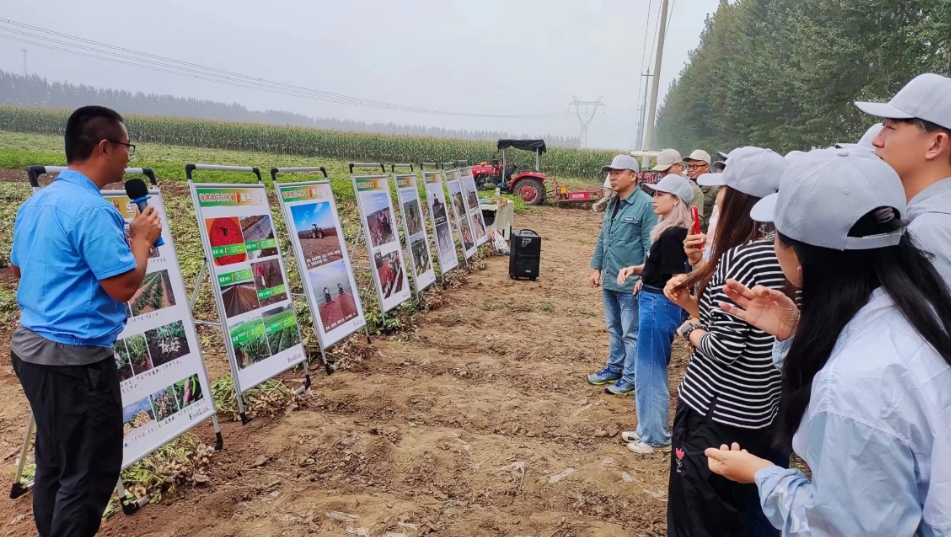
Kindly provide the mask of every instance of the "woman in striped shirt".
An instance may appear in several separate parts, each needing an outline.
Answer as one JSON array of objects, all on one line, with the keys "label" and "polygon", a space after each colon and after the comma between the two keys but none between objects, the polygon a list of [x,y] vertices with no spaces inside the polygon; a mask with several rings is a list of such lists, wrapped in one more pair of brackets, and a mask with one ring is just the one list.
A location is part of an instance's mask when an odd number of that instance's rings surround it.
[{"label": "woman in striped shirt", "polygon": [[[786,282],[773,248],[772,235],[750,218],[750,210],[761,198],[776,192],[787,163],[782,156],[762,148],[742,148],[731,152],[724,173],[701,178],[703,186],[723,186],[726,191],[710,259],[689,276],[672,279],[664,289],[667,296],[694,317],[682,326],[680,332],[695,349],[679,392],[679,400],[674,421],[668,507],[668,531],[670,536],[710,536],[777,535],[760,510],[756,487],[735,483],[710,472],[704,452],[707,447],[738,442],[751,452],[765,459],[778,459],[772,447],[772,424],[776,415],[782,375],[772,364],[773,337],[720,309],[719,302],[730,302],[723,289],[726,279],[781,290]],[[698,293],[693,297],[689,291],[696,287]]]}]

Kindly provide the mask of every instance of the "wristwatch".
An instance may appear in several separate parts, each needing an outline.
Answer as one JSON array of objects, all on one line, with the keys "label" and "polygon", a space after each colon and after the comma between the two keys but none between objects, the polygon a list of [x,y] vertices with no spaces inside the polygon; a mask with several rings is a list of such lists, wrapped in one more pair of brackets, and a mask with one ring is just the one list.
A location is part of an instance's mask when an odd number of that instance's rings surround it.
[{"label": "wristwatch", "polygon": [[681,336],[689,342],[691,333],[696,330],[699,329],[707,330],[706,327],[701,324],[689,324],[681,327],[680,332]]}]

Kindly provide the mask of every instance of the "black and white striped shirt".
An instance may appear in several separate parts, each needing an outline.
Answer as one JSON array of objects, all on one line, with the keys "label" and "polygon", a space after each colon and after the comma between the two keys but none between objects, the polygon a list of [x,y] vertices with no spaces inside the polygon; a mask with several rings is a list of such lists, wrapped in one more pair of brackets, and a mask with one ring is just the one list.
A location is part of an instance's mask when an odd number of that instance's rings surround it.
[{"label": "black and white striped shirt", "polygon": [[700,321],[709,331],[701,338],[699,348],[694,352],[679,391],[679,398],[692,409],[706,416],[712,403],[712,420],[732,426],[750,429],[759,429],[770,425],[776,415],[781,386],[781,372],[773,365],[772,354],[774,338],[737,318],[725,313],[719,306],[720,302],[733,303],[722,290],[727,279],[734,279],[750,288],[758,285],[781,290],[786,282],[776,257],[772,240],[758,240],[734,248],[725,252],[700,301]]}]

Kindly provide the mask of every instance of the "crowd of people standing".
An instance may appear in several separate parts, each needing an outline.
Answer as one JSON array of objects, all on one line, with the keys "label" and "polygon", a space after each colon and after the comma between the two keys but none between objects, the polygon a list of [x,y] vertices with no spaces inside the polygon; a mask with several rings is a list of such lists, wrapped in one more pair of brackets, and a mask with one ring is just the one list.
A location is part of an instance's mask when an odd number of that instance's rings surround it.
[{"label": "crowd of people standing", "polygon": [[[610,345],[606,368],[586,378],[613,395],[633,395],[637,429],[620,434],[630,451],[640,456],[669,451],[668,532],[674,536],[868,536],[951,536],[951,128],[951,79],[926,73],[910,81],[889,103],[855,103],[860,110],[880,120],[857,142],[781,155],[763,147],[742,147],[716,156],[698,149],[684,159],[672,148],[659,153],[654,169],[663,175],[656,184],[637,188],[638,162],[623,154],[604,167],[612,191],[591,264],[591,284],[602,288]],[[692,350],[671,425],[667,370],[678,335]],[[788,464],[795,453],[809,466],[811,477]]]}]

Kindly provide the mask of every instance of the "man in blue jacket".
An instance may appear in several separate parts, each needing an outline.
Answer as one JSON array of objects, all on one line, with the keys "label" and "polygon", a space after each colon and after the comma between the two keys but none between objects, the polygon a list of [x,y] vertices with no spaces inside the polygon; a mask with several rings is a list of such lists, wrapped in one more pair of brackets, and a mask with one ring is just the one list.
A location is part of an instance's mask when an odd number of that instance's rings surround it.
[{"label": "man in blue jacket", "polygon": [[33,497],[34,519],[40,537],[90,537],[98,531],[100,520],[119,477],[123,454],[123,430],[120,382],[113,346],[127,319],[125,303],[135,294],[145,275],[151,248],[162,230],[155,208],[148,207],[130,223],[131,246],[126,242],[122,215],[100,192],[107,184],[120,182],[134,149],[120,115],[104,107],[90,106],[77,109],[66,122],[65,151],[68,167],[53,183],[32,196],[20,208],[16,216],[11,257],[13,275],[20,280],[16,299],[23,314],[11,340],[11,361],[30,404],[36,424],[35,458],[36,464]]},{"label": "man in blue jacket", "polygon": [[606,368],[597,373],[588,375],[587,381],[595,385],[611,384],[605,389],[607,393],[619,395],[634,395],[634,369],[636,354],[638,326],[638,308],[634,292],[640,278],[629,278],[624,285],[617,285],[618,272],[624,267],[643,264],[650,249],[650,233],[656,222],[650,196],[637,186],[638,164],[632,156],[622,154],[615,157],[610,165],[602,169],[610,174],[610,186],[617,194],[608,205],[591,264],[592,271],[590,281],[593,287],[602,287],[606,323],[610,338],[610,352]]}]

